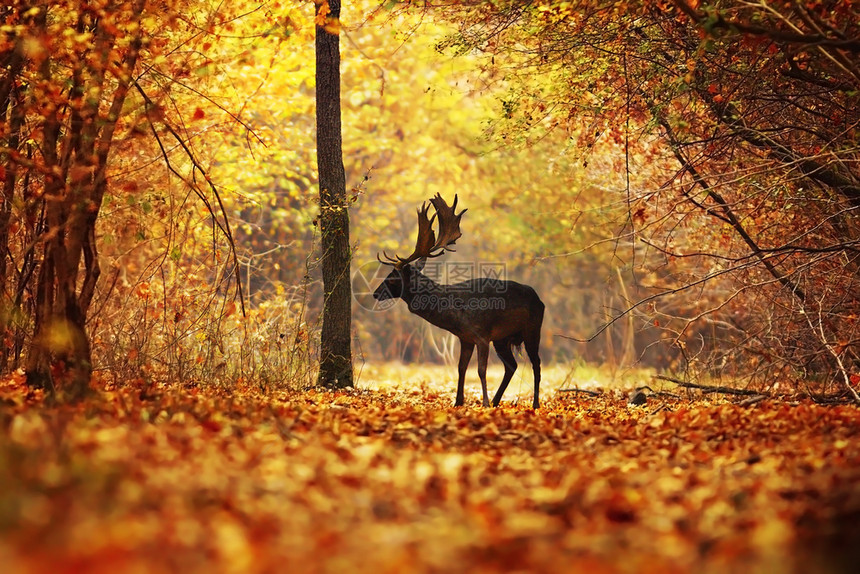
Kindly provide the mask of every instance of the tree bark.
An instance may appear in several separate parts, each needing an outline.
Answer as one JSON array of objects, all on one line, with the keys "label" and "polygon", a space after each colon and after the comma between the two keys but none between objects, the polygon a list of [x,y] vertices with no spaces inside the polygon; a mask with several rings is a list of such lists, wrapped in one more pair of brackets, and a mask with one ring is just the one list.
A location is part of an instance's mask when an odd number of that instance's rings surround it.
[{"label": "tree bark", "polygon": [[18,171],[15,164],[9,160],[12,151],[17,151],[20,144],[24,119],[21,109],[20,96],[14,87],[22,68],[23,60],[13,49],[0,58],[6,69],[6,76],[0,84],[0,123],[6,136],[5,146],[7,151],[0,153],[0,166],[3,166],[2,193],[0,200],[0,372],[6,372],[10,364],[12,334],[16,330],[12,327],[14,314],[8,270],[11,260],[9,248],[10,226],[15,189],[18,183]]},{"label": "tree bark", "polygon": [[[43,139],[42,152],[47,169],[44,184],[44,208],[46,229],[41,239],[43,254],[36,285],[33,341],[27,357],[26,372],[28,384],[61,393],[64,398],[73,400],[87,394],[92,371],[91,347],[86,330],[86,316],[100,271],[95,241],[95,228],[107,184],[106,172],[115,129],[130,86],[141,46],[140,27],[136,25],[137,35],[126,49],[117,69],[111,72],[109,57],[119,35],[123,33],[87,12],[81,12],[77,26],[78,31],[88,31],[93,35],[91,52],[72,62],[68,103],[46,115],[42,124]],[[139,21],[147,0],[135,0],[131,6],[118,7],[117,16]],[[107,114],[101,111],[104,99],[85,99],[84,95],[90,93],[104,94],[109,86],[114,89]],[[49,59],[45,59],[40,71],[45,84],[59,81]],[[79,293],[78,288],[82,259],[84,263],[84,278]]]},{"label": "tree bark", "polygon": [[353,386],[351,346],[351,306],[349,220],[347,208],[345,174],[342,155],[340,84],[339,20],[341,4],[340,0],[316,0],[316,88],[317,158],[319,178],[320,210],[319,224],[321,233],[322,267],[324,293],[318,385],[341,388]]}]

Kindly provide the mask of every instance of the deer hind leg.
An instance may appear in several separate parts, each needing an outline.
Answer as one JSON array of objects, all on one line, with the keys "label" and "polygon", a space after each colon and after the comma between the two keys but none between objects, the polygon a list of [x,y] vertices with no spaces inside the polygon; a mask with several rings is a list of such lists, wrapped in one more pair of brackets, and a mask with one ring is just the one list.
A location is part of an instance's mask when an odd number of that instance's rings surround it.
[{"label": "deer hind leg", "polygon": [[507,339],[499,341],[495,341],[493,344],[497,354],[504,364],[505,372],[501,384],[494,397],[492,403],[494,407],[498,407],[505,391],[517,368],[517,363],[512,351],[511,342]]},{"label": "deer hind leg", "polygon": [[525,350],[532,364],[534,375],[534,394],[533,409],[539,408],[539,390],[541,375],[541,370],[539,353],[540,335],[540,331],[525,338]]},{"label": "deer hind leg", "polygon": [[470,362],[474,349],[474,344],[465,342],[461,340],[460,343],[460,356],[458,366],[458,384],[455,402],[455,406],[464,406],[464,387],[466,372]]},{"label": "deer hind leg", "polygon": [[490,405],[487,389],[486,374],[489,352],[489,342],[483,342],[478,343],[478,372],[482,387],[483,398],[482,407],[489,407]]}]

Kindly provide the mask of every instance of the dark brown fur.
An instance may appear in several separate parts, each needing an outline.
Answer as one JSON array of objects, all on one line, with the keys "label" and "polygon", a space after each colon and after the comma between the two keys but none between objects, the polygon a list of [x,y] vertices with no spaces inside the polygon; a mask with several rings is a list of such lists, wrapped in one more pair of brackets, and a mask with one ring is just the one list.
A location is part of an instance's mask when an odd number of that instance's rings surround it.
[{"label": "dark brown fur", "polygon": [[513,346],[524,344],[534,372],[534,395],[533,408],[539,408],[540,361],[539,352],[540,334],[545,306],[532,287],[515,282],[484,278],[451,285],[442,285],[421,273],[423,260],[413,265],[407,264],[394,268],[374,293],[375,300],[401,298],[406,302],[411,312],[457,336],[460,342],[460,355],[458,367],[458,384],[455,406],[463,406],[465,374],[476,346],[478,350],[478,372],[482,386],[484,407],[489,406],[486,377],[490,342],[505,366],[505,374],[492,402],[493,406],[498,405],[517,367],[517,363],[512,350]]}]

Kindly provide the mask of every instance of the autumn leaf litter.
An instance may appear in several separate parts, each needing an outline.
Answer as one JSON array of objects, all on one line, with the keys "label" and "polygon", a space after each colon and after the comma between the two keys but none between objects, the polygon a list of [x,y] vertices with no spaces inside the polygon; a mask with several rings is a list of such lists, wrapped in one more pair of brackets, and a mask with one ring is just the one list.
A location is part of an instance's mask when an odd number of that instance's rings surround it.
[{"label": "autumn leaf litter", "polygon": [[6,572],[162,572],[484,572],[507,571],[688,572],[840,570],[851,555],[840,551],[856,532],[851,519],[860,508],[857,408],[766,400],[746,408],[718,399],[708,402],[664,398],[636,408],[608,392],[598,397],[555,394],[536,412],[516,404],[495,409],[451,408],[452,391],[425,387],[332,392],[260,393],[249,389],[205,390],[172,388],[102,392],[79,406],[49,406],[12,379],[0,388],[0,558]]}]

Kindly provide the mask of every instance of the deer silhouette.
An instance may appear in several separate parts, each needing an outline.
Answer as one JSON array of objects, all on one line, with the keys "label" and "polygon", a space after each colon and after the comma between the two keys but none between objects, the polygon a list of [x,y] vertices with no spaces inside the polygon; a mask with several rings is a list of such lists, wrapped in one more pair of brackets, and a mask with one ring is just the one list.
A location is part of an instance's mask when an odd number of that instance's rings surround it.
[{"label": "deer silhouette", "polygon": [[[442,285],[421,272],[427,259],[444,255],[461,235],[459,224],[465,209],[456,214],[457,195],[450,207],[439,193],[429,201],[436,213],[428,219],[429,207],[425,201],[418,210],[418,235],[415,250],[407,257],[392,257],[383,251],[384,260],[377,255],[379,262],[394,268],[373,293],[374,300],[380,301],[399,298],[406,302],[410,311],[436,326],[451,332],[459,339],[458,385],[455,406],[463,406],[465,375],[476,345],[478,350],[478,373],[482,387],[484,408],[489,406],[486,377],[490,342],[504,365],[505,373],[491,404],[497,407],[518,366],[512,348],[523,344],[532,364],[534,376],[534,393],[533,408],[539,408],[540,360],[539,354],[540,336],[545,306],[532,287],[512,281],[487,278],[476,278],[456,284]],[[433,221],[438,218],[438,240],[433,229]]]}]

